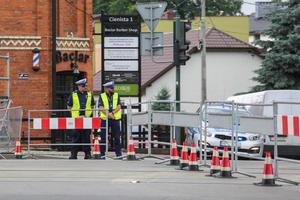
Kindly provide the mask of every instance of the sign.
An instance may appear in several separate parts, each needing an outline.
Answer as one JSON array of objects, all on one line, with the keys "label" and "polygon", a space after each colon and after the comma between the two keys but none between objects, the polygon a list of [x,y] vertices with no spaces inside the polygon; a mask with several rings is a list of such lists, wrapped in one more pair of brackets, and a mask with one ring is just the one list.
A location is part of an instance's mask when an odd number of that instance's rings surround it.
[{"label": "sign", "polygon": [[152,3],[137,3],[137,10],[144,20],[151,32],[153,32],[157,26],[160,19],[163,13],[167,6],[167,3],[165,2],[157,2],[159,3],[154,2]]},{"label": "sign", "polygon": [[105,37],[104,40],[104,47],[130,47],[137,48],[139,44],[137,43],[139,42],[137,37]]},{"label": "sign", "polygon": [[105,72],[104,78],[105,82],[113,81],[117,83],[137,83],[139,79],[139,73],[137,72]]},{"label": "sign", "polygon": [[115,90],[122,96],[132,96],[132,97],[140,95],[141,81],[141,72],[140,49],[140,36],[141,24],[139,16],[131,16],[105,15],[101,16],[102,34],[102,64],[103,68],[102,77],[102,84],[111,81],[115,81]]},{"label": "sign", "polygon": [[151,38],[151,33],[149,32],[145,32],[141,33],[141,52],[142,56],[151,56],[151,47],[152,49],[153,56],[163,56],[163,48],[164,34],[161,32],[154,32],[152,36],[152,41]]},{"label": "sign", "polygon": [[104,49],[104,59],[113,59],[124,60],[133,59],[138,60],[139,54],[139,50],[137,49],[120,49],[114,48],[116,49]]},{"label": "sign", "polygon": [[69,53],[70,52],[66,53],[68,52],[63,53],[59,51],[57,51],[56,54],[56,62],[58,63],[62,62],[77,61],[81,63],[87,63],[88,59],[89,59],[89,55],[83,53],[79,53],[76,51]]},{"label": "sign", "polygon": [[106,60],[108,61],[104,61],[104,67],[105,71],[138,71],[139,67],[139,65],[138,61],[122,61],[112,60],[114,61]]},{"label": "sign", "polygon": [[22,74],[18,74],[18,78],[24,80],[28,79],[29,78],[29,74],[28,74],[20,73]]}]

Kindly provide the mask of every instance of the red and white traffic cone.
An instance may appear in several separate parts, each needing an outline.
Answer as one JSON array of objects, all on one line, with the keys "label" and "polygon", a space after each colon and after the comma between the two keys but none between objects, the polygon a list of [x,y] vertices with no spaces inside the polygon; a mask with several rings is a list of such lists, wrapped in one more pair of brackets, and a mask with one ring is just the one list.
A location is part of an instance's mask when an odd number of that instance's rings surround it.
[{"label": "red and white traffic cone", "polygon": [[192,171],[199,171],[198,159],[197,155],[196,146],[193,142],[191,146],[191,151],[189,159],[189,170]]},{"label": "red and white traffic cone", "polygon": [[22,152],[20,139],[19,137],[16,141],[15,152],[15,158],[18,159],[22,159]]},{"label": "red and white traffic cone", "polygon": [[100,159],[101,158],[100,151],[99,139],[100,141],[99,137],[95,137],[94,141],[93,152],[94,159]]},{"label": "red and white traffic cone", "polygon": [[232,177],[231,169],[230,164],[228,149],[228,148],[226,145],[223,150],[223,155],[221,165],[221,170],[219,176],[216,177],[225,178],[234,178],[236,177]]},{"label": "red and white traffic cone", "polygon": [[179,165],[179,159],[178,152],[177,148],[176,139],[172,139],[172,143],[170,151],[170,165]]},{"label": "red and white traffic cone", "polygon": [[181,154],[180,161],[180,166],[179,164],[180,169],[182,169],[189,166],[189,160],[188,153],[188,149],[186,145],[186,142],[183,142]]},{"label": "red and white traffic cone", "polygon": [[275,180],[273,172],[273,168],[271,154],[270,152],[266,152],[264,167],[263,172],[262,182],[256,183],[253,184],[260,186],[281,186],[276,184],[275,185]]},{"label": "red and white traffic cone", "polygon": [[211,177],[212,175],[217,173],[220,172],[220,162],[218,148],[219,147],[215,146],[213,152],[211,163],[210,174]]},{"label": "red and white traffic cone", "polygon": [[130,136],[128,142],[127,156],[127,160],[136,160],[135,151],[134,141],[132,136]]}]

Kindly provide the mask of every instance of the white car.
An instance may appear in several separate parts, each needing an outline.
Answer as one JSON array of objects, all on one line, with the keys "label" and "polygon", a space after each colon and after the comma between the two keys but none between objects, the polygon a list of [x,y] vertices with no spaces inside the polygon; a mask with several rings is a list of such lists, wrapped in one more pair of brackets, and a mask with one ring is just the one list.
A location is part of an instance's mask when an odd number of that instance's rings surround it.
[{"label": "white car", "polygon": [[[255,154],[260,153],[260,151],[263,147],[263,137],[261,137],[257,134],[251,133],[246,133],[238,132],[238,149],[240,152],[255,153]],[[221,147],[228,146],[230,147],[232,143],[231,138],[232,140],[232,131],[228,129],[216,128],[207,128],[207,147],[215,147],[213,146]],[[231,113],[232,109],[231,104],[221,104],[214,106],[208,106],[207,111],[208,113],[212,113],[216,114],[220,113],[222,114]],[[198,140],[197,145],[199,148],[200,138],[199,129],[191,128],[187,129],[188,133],[188,141]],[[237,116],[250,116],[249,112],[245,109],[239,108]],[[202,145],[204,142],[204,130],[202,130]],[[203,127],[205,126],[205,122],[203,122]],[[198,130],[198,134],[194,132]],[[205,112],[203,107],[202,109],[204,113]],[[193,132],[193,134],[190,133]],[[191,137],[194,136],[194,138]]]}]

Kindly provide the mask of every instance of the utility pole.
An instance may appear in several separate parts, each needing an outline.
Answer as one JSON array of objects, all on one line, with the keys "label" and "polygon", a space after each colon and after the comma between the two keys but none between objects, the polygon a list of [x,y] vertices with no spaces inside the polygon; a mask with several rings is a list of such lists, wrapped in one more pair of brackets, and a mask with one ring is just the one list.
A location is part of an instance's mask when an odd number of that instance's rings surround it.
[{"label": "utility pole", "polygon": [[[176,11],[175,22],[175,38],[174,45],[178,45],[179,48],[179,42],[181,37],[180,24],[180,17],[178,11]],[[180,75],[181,77],[180,70],[180,62],[175,62],[176,66],[176,101],[180,101]],[[180,103],[176,103],[176,111],[180,111]],[[174,58],[177,59],[179,58]]]},{"label": "utility pole", "polygon": [[207,99],[207,89],[206,64],[206,21],[205,23],[206,8],[205,4],[206,0],[201,0],[201,38],[201,47],[202,51],[201,58],[201,83],[202,88],[201,93],[201,100],[203,104]]},{"label": "utility pole", "polygon": [[56,23],[57,17],[56,19],[57,11],[56,9],[57,5],[57,0],[52,0],[52,14],[51,12],[52,19],[51,24],[52,22],[52,69],[51,67],[52,71],[52,109],[56,109],[56,31],[57,31],[56,27]]}]

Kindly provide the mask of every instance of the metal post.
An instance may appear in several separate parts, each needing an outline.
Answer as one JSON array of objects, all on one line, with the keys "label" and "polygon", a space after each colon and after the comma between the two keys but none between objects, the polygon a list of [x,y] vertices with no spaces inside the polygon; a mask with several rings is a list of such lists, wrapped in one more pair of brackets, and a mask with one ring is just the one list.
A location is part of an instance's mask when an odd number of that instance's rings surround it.
[{"label": "metal post", "polygon": [[[203,147],[202,142],[202,134],[203,136],[202,130],[203,114],[202,110],[200,110],[199,114],[200,122],[199,126],[200,140],[199,149],[200,149],[199,153],[200,163],[201,165],[203,153],[202,152],[202,145]],[[202,105],[200,103],[200,109]]]},{"label": "metal post", "polygon": [[207,1],[203,0],[201,2],[201,42],[202,46],[201,59],[201,78],[202,82],[201,86],[202,86],[201,94],[202,102],[205,102],[207,98],[207,93],[206,76],[206,24],[205,19],[206,11],[205,13],[206,8],[205,3]]},{"label": "metal post", "polygon": [[[208,165],[207,164],[207,123],[208,119],[207,121],[208,115],[208,105],[207,107],[208,103],[206,101],[205,103],[205,118],[204,116],[205,120],[204,135],[204,166]],[[202,137],[201,140],[202,142]]]},{"label": "metal post", "polygon": [[7,61],[6,59],[7,65],[7,96],[9,100],[10,97],[10,60],[9,53],[7,53]]},{"label": "metal post", "polygon": [[151,117],[152,119],[152,114],[151,101],[149,101],[148,106],[148,156],[151,156],[152,153],[151,146],[152,130],[151,121],[152,123]]},{"label": "metal post", "polygon": [[[236,126],[235,135],[235,142],[234,153],[235,151],[234,156],[234,171],[237,171],[238,153],[238,130],[239,132],[238,127],[240,126]],[[236,104],[235,111],[236,111],[235,118],[236,119],[238,119],[237,118],[238,108],[239,108],[238,104]],[[237,123],[239,122],[236,120]]]},{"label": "metal post", "polygon": [[273,103],[273,112],[274,128],[274,150],[273,148],[274,152],[274,172],[275,178],[278,178],[279,174],[278,176],[278,164],[277,160],[278,154],[278,143],[277,138],[278,140],[277,122],[278,107],[278,103],[274,102]]},{"label": "metal post", "polygon": [[32,111],[28,110],[28,132],[27,137],[28,145],[27,149],[28,153],[28,156],[30,156],[30,141],[31,143],[30,139],[31,135],[30,130],[31,132],[30,125],[31,115],[30,117],[31,113],[30,112]]},{"label": "metal post", "polygon": [[[180,107],[181,93],[180,89],[181,85],[181,75],[180,66],[180,62],[176,62],[175,65],[176,63],[176,104],[175,102],[176,107],[176,111],[180,112],[181,108]],[[180,17],[178,11],[176,12],[175,21],[175,32],[176,30],[174,45],[177,45],[177,49],[178,49],[180,45],[178,43],[181,37],[180,24]],[[176,128],[175,136],[176,138],[177,143],[179,143],[181,141],[180,128]]]},{"label": "metal post", "polygon": [[106,110],[106,127],[105,132],[106,130],[106,137],[105,135],[106,139],[106,146],[105,153],[107,157],[108,155],[108,129],[109,131],[108,122],[108,110]]},{"label": "metal post", "polygon": [[231,110],[232,112],[232,124],[231,139],[231,170],[233,170],[234,158],[234,142],[235,128],[236,124],[235,117],[234,107],[234,103],[233,100],[231,104],[232,108]]}]

